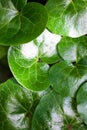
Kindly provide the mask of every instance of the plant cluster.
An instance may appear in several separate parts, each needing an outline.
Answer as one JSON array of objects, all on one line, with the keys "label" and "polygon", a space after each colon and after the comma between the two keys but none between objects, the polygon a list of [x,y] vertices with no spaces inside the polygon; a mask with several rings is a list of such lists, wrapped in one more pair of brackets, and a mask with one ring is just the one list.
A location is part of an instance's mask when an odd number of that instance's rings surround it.
[{"label": "plant cluster", "polygon": [[0,130],[87,130],[87,35],[87,0],[46,0],[0,0]]}]

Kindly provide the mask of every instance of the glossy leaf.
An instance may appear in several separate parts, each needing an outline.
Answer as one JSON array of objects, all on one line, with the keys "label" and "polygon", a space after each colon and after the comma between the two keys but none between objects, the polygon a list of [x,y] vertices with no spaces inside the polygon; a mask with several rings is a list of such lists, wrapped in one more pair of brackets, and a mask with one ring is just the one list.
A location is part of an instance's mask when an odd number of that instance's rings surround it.
[{"label": "glossy leaf", "polygon": [[33,118],[32,125],[32,130],[78,130],[76,129],[81,130],[86,130],[87,128],[87,127],[82,124],[82,122],[75,112],[76,111],[75,108],[71,107],[74,105],[75,106],[74,102],[73,101],[75,100],[71,99],[73,98],[67,97],[64,98],[57,94],[57,93],[50,91],[50,93],[44,96],[41,100],[35,111]]},{"label": "glossy leaf", "polygon": [[47,63],[43,62],[40,58],[39,52],[39,48],[37,44],[36,46],[33,41],[32,42],[18,46],[14,46],[10,47],[9,51],[8,52],[8,60],[11,71],[12,72],[14,76],[21,85],[30,89],[37,91],[46,89],[50,84],[48,76],[49,66]]},{"label": "glossy leaf", "polygon": [[47,22],[48,16],[47,17],[47,12],[44,6],[38,3],[32,2],[26,4],[26,0],[7,0],[9,1],[5,0],[3,3],[3,0],[1,0],[0,3],[0,44],[3,45],[19,44],[28,42],[32,40],[38,36],[45,28]]},{"label": "glossy leaf", "polygon": [[60,57],[58,56],[57,49],[57,45],[61,38],[59,35],[54,34],[50,32],[46,29],[45,30],[39,37],[37,37],[34,41],[33,39],[33,43],[37,45],[39,48],[39,53],[41,60],[49,64],[55,63],[56,62],[60,60]]},{"label": "glossy leaf", "polygon": [[85,123],[86,125],[87,123],[87,82],[83,84],[80,88],[77,93],[77,108],[78,112],[80,115],[82,119]]},{"label": "glossy leaf", "polygon": [[33,112],[40,99],[40,96],[36,93],[30,91],[24,88],[17,83],[14,79],[11,79],[9,80],[4,83],[0,85],[0,130],[30,130],[31,128],[31,122],[33,114]]},{"label": "glossy leaf", "polygon": [[58,45],[58,51],[61,57],[65,60],[72,62],[78,62],[82,57],[87,56],[87,37],[85,36],[81,36],[83,37],[75,38],[63,37]]},{"label": "glossy leaf", "polygon": [[75,0],[77,1],[73,0],[48,0],[47,5],[46,3],[46,7],[48,11],[49,17],[47,27],[53,32],[57,34],[64,35],[64,36],[77,37],[87,34],[87,1],[85,0]]},{"label": "glossy leaf", "polygon": [[64,95],[73,97],[75,94],[77,90],[82,83],[87,80],[87,56],[83,58],[79,61],[79,62],[75,64],[69,63],[65,61],[63,61],[52,66],[49,73],[49,76],[51,84],[54,90],[61,94],[63,97]]}]

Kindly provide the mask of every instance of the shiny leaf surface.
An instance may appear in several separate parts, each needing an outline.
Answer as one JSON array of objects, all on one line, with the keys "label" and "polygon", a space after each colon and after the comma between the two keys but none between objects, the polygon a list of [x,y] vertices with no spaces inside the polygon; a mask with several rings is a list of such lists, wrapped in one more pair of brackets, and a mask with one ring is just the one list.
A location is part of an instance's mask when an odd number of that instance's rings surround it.
[{"label": "shiny leaf surface", "polygon": [[47,27],[53,32],[61,35],[73,37],[77,37],[87,34],[87,1],[85,0],[75,0],[77,1],[73,0],[48,0],[48,3],[47,1],[46,7],[48,11],[49,17]]},{"label": "shiny leaf surface", "polygon": [[33,118],[32,125],[32,130],[78,130],[76,129],[81,130],[86,130],[87,128],[87,127],[83,125],[81,120],[77,115],[75,112],[75,110],[72,106],[74,105],[75,107],[75,105],[72,98],[68,97],[66,97],[64,98],[57,94],[57,93],[50,91],[50,93],[44,96],[41,100],[35,111]]},{"label": "shiny leaf surface", "polygon": [[39,51],[40,59],[45,62],[49,64],[55,63],[56,62],[60,60],[60,57],[58,56],[57,49],[57,45],[61,38],[61,36],[54,34],[50,32],[46,29],[45,30],[39,37],[37,37],[34,41],[33,39],[33,43],[37,45],[39,47]]},{"label": "shiny leaf surface", "polygon": [[75,38],[63,37],[58,45],[58,51],[61,57],[65,60],[72,62],[78,62],[82,57],[87,56],[87,37],[85,36],[81,36],[83,37]]},{"label": "shiny leaf surface", "polygon": [[82,119],[85,123],[86,125],[87,123],[87,82],[83,84],[78,91],[77,96],[77,108],[78,112],[80,115]]},{"label": "shiny leaf surface", "polygon": [[26,3],[26,0],[4,0],[4,3],[3,0],[0,0],[0,44],[3,45],[19,44],[28,42],[32,40],[38,36],[45,28],[47,21],[48,15],[47,17],[47,12],[43,5],[34,2]]},{"label": "shiny leaf surface", "polygon": [[65,95],[73,97],[75,94],[77,90],[82,83],[87,80],[87,57],[83,57],[85,58],[82,58],[79,62],[74,65],[72,63],[68,63],[65,61],[63,61],[52,66],[49,73],[49,76],[51,84],[54,90],[61,94],[63,96]]},{"label": "shiny leaf surface", "polygon": [[29,42],[29,43],[18,46],[14,46],[10,47],[10,48],[8,52],[8,60],[10,68],[14,76],[21,85],[23,85],[23,86],[36,91],[43,90],[47,88],[50,84],[48,76],[49,66],[49,65],[41,60],[39,52],[39,46],[37,45],[32,41],[33,42]]},{"label": "shiny leaf surface", "polygon": [[9,80],[4,83],[0,85],[0,130],[30,130],[31,128],[31,122],[33,114],[33,111],[38,103],[40,99],[40,96],[36,93],[30,91],[24,88],[17,83],[14,79],[11,79]]}]

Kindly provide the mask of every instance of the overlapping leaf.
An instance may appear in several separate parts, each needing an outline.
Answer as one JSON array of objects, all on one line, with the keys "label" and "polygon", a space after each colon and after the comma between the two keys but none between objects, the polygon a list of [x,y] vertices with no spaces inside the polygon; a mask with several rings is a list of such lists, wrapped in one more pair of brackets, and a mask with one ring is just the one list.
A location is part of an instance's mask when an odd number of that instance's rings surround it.
[{"label": "overlapping leaf", "polygon": [[[59,95],[56,93],[52,91],[50,91],[50,93],[44,96],[41,100],[35,111],[33,118],[32,126],[32,130],[71,130],[71,129],[75,130],[79,129],[77,130],[86,130],[87,128],[85,125],[83,125],[81,120],[76,113],[75,105],[73,101],[75,101],[72,98],[68,97],[65,96],[64,98]],[[74,109],[73,107],[74,105]]]},{"label": "overlapping leaf", "polygon": [[[45,57],[47,53],[51,52],[50,48],[51,42],[49,45],[49,41],[47,45],[48,47],[46,51],[45,49],[46,47],[43,41],[44,40],[43,35],[39,37],[42,38],[41,42],[39,44],[39,40],[40,40],[38,37],[38,40],[33,41],[29,43],[18,46],[14,46],[10,47],[9,51],[8,52],[8,60],[10,68],[13,74],[19,83],[25,87],[26,87],[33,90],[42,90],[48,88],[50,84],[48,76],[49,66],[46,62],[43,62],[47,59],[44,58]],[[55,51],[54,50],[56,50],[56,46],[54,43],[53,51],[54,51],[54,53],[52,52],[53,55],[57,52]],[[53,62],[54,58],[50,61]],[[56,55],[58,58],[57,54]],[[49,57],[48,60],[49,62]],[[45,54],[44,52],[45,50]],[[44,61],[42,60],[44,59]],[[57,61],[57,58],[56,59]]]},{"label": "overlapping leaf", "polygon": [[11,79],[9,80],[4,83],[0,85],[0,130],[30,130],[31,128],[31,122],[34,110],[40,99],[40,98],[39,94],[32,92],[24,88],[17,83],[14,79]]},{"label": "overlapping leaf", "polygon": [[36,90],[40,90],[44,89],[49,86],[49,80],[48,75],[49,65],[46,63],[50,63],[51,64],[56,62],[61,59],[60,58],[57,53],[57,44],[59,41],[61,37],[57,35],[50,33],[46,28],[45,30],[41,35],[31,42],[20,46],[10,47],[8,56],[9,64],[10,67],[12,72],[18,81],[19,82],[24,86],[31,89]]},{"label": "overlapping leaf", "polygon": [[75,38],[63,37],[58,45],[58,51],[60,55],[64,60],[72,62],[78,62],[82,57],[87,56],[87,37],[85,36],[81,36],[83,37]]},{"label": "overlapping leaf", "polygon": [[63,61],[52,66],[49,73],[49,76],[51,84],[52,85],[54,90],[55,90],[63,96],[65,95],[73,97],[75,94],[77,90],[82,83],[87,80],[87,56],[78,61],[74,66],[72,63],[69,63],[65,61]]},{"label": "overlapping leaf", "polygon": [[[30,43],[25,44],[17,46],[10,46],[8,53],[8,58],[9,66],[14,76],[17,80],[22,86],[21,86],[13,79],[8,80],[7,82],[0,85],[0,130],[73,130],[87,130],[87,125],[83,124],[83,120],[87,124],[87,113],[86,115],[87,107],[87,83],[83,84],[87,79],[87,40],[86,36],[75,38],[63,37],[59,44],[60,36],[56,35],[57,34],[73,37],[78,37],[87,34],[87,23],[86,25],[87,17],[87,2],[84,0],[77,1],[71,0],[61,0],[63,1],[55,0],[48,0],[46,7],[48,11],[49,16],[48,23],[47,22],[47,12],[45,8],[40,4],[32,2],[27,3],[27,0],[0,0],[0,45],[12,45],[25,43],[31,41]],[[1,52],[0,59],[5,55],[7,50],[2,46],[0,46]],[[50,91],[32,92],[27,89],[38,91],[46,89],[48,86]],[[37,37],[44,29],[47,23],[47,28],[54,33],[49,32],[47,29],[38,37]],[[0,66],[0,82],[2,77],[1,73],[4,67]],[[74,97],[77,93],[77,109],[76,111],[76,103]],[[43,96],[40,102],[40,98],[43,94],[45,93],[44,98]],[[58,54],[59,53],[63,60],[61,61]],[[47,64],[51,64],[51,68],[49,73],[49,65]],[[54,62],[56,64],[52,66]],[[51,82],[51,88],[49,87]],[[77,111],[78,110],[79,115],[78,116]],[[56,62],[60,61],[58,64]],[[79,89],[80,85],[82,87]],[[6,72],[6,69],[3,70]],[[79,114],[81,118],[80,120]],[[57,47],[58,43],[58,49]]]},{"label": "overlapping leaf", "polygon": [[0,0],[0,44],[3,45],[19,44],[28,42],[37,37],[44,29],[46,25],[48,16],[47,17],[47,12],[43,5],[39,4],[40,3],[31,2],[27,4],[27,1],[25,0],[7,0]]},{"label": "overlapping leaf", "polygon": [[87,123],[87,82],[83,84],[80,88],[77,93],[77,109],[82,119],[85,123],[86,125]]},{"label": "overlapping leaf", "polygon": [[75,0],[77,1],[73,0],[48,0],[48,1],[46,5],[47,11],[48,9],[49,17],[47,26],[52,32],[66,36],[74,37],[78,37],[83,35],[86,34],[87,34],[87,1],[85,0]]}]

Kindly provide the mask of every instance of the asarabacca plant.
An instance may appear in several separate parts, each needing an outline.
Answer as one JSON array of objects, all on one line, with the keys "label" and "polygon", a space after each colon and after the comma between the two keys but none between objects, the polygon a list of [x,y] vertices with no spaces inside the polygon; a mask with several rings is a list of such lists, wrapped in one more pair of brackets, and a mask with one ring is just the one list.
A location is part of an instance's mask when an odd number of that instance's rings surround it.
[{"label": "asarabacca plant", "polygon": [[23,0],[0,0],[0,130],[87,130],[87,35],[87,0]]}]

